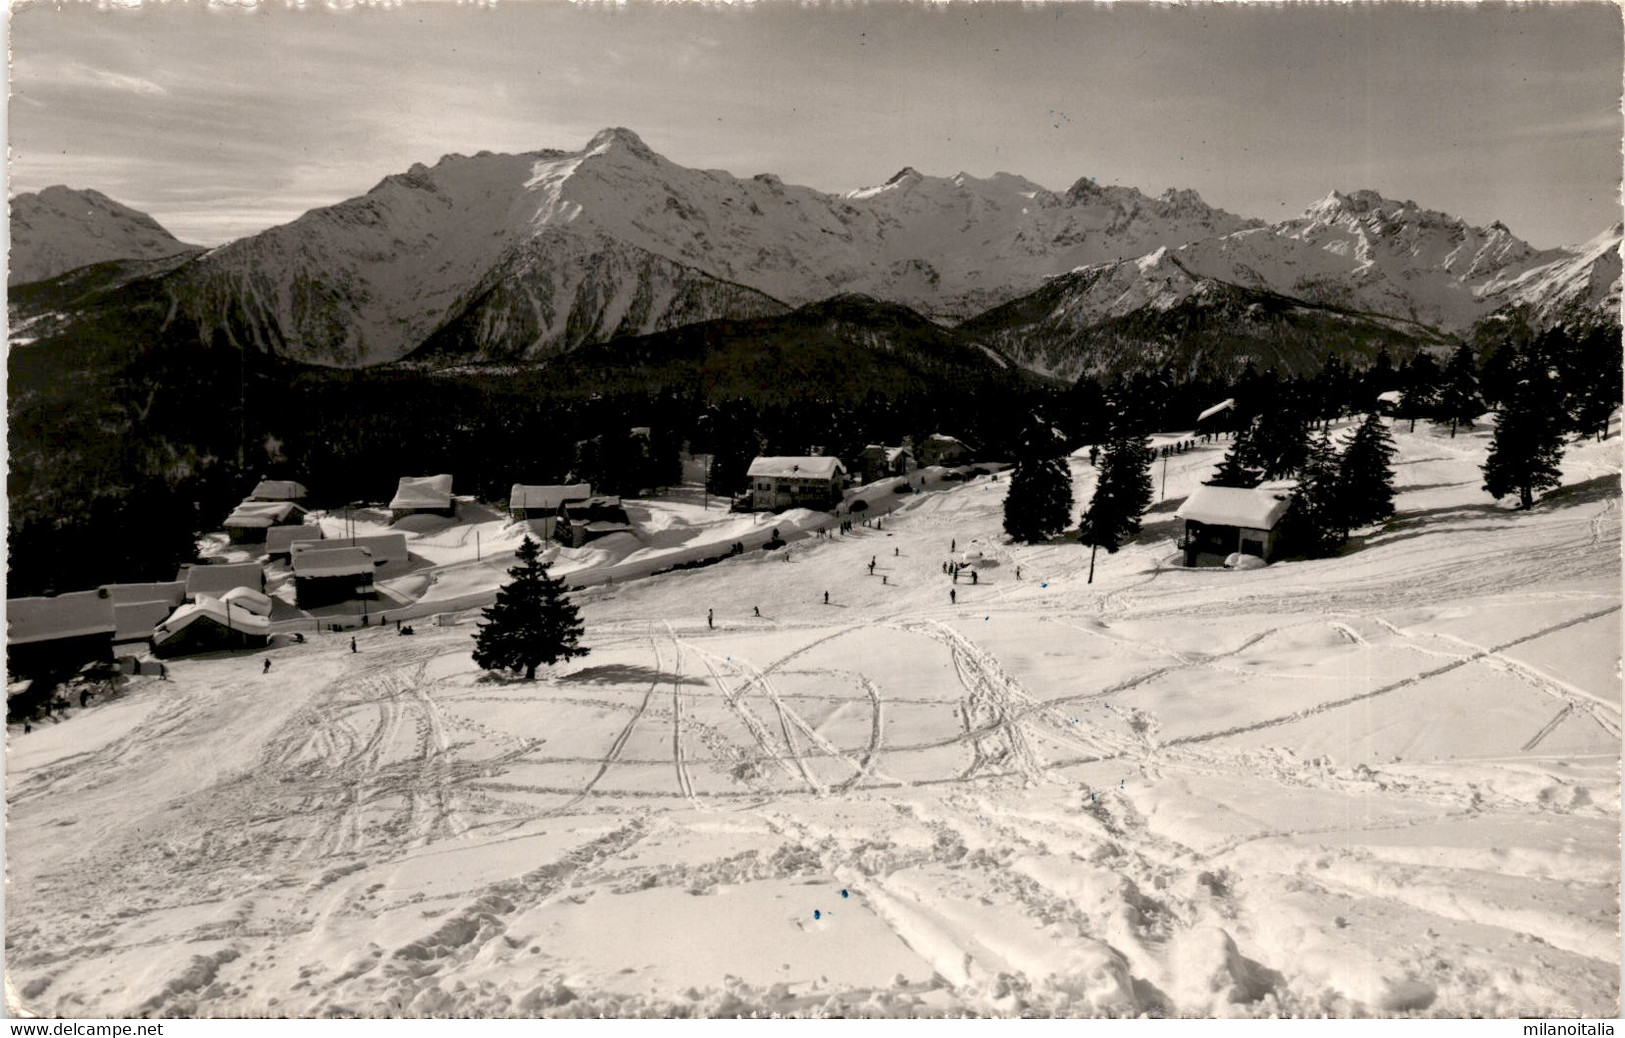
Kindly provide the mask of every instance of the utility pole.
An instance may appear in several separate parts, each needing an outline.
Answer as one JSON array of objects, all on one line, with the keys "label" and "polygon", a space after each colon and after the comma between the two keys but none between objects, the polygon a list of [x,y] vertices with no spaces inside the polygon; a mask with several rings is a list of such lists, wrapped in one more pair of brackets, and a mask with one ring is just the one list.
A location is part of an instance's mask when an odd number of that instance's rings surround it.
[{"label": "utility pole", "polygon": [[1166,497],[1166,480],[1167,474],[1168,454],[1164,452],[1163,459],[1161,486],[1161,493],[1158,500],[1164,500]]}]

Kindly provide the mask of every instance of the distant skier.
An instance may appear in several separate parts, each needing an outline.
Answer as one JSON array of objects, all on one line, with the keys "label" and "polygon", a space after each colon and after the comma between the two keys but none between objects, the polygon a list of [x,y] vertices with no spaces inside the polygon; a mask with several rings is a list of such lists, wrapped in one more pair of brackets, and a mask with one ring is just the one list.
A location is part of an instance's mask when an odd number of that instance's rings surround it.
[{"label": "distant skier", "polygon": [[761,614],[760,613],[759,606],[753,606],[753,610],[755,618],[760,618]]},{"label": "distant skier", "polygon": [[1017,565],[1016,570],[1016,577],[1019,581],[1021,578],[1021,567]]},{"label": "distant skier", "polygon": [[894,547],[894,557],[900,556],[900,547]]},{"label": "distant skier", "polygon": [[262,675],[264,674],[268,674],[272,666],[272,662],[268,657],[263,663]]},{"label": "distant skier", "polygon": [[828,606],[829,603],[829,593],[827,590],[823,592],[823,603]]},{"label": "distant skier", "polygon": [[956,589],[952,588],[950,590],[950,604],[956,604],[956,600],[957,594]]},{"label": "distant skier", "polygon": [[972,569],[971,576],[971,581],[973,585],[978,584],[978,572]]},{"label": "distant skier", "polygon": [[889,579],[887,575],[882,575],[882,579],[883,585],[889,584]]},{"label": "distant skier", "polygon": [[707,618],[708,629],[714,629],[714,611],[708,608]]},{"label": "distant skier", "polygon": [[950,548],[950,552],[954,552],[956,549],[956,540],[951,539]]},{"label": "distant skier", "polygon": [[356,640],[354,636],[350,640],[350,651],[355,654],[358,650]]}]

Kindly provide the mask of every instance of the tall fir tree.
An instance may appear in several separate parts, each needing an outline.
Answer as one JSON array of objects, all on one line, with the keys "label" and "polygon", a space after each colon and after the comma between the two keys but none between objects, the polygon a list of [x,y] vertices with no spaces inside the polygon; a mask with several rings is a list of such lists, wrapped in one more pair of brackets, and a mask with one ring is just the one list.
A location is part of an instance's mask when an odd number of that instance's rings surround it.
[{"label": "tall fir tree", "polygon": [[1308,442],[1306,459],[1299,472],[1293,524],[1307,554],[1317,558],[1329,555],[1346,541],[1350,525],[1345,509],[1339,459],[1328,434],[1323,430]]},{"label": "tall fir tree", "polygon": [[1429,417],[1437,412],[1442,375],[1436,361],[1429,353],[1421,352],[1416,355],[1400,374],[1402,394],[1398,415],[1407,419],[1410,424],[1409,431],[1414,433],[1416,419]]},{"label": "tall fir tree", "polygon": [[1393,485],[1394,473],[1389,466],[1396,451],[1389,431],[1379,415],[1370,412],[1343,447],[1340,465],[1340,495],[1347,525],[1351,528],[1377,523],[1393,515],[1394,490]]},{"label": "tall fir tree", "polygon": [[1515,365],[1517,377],[1510,382],[1509,389],[1496,414],[1495,427],[1488,456],[1482,468],[1484,475],[1483,489],[1496,499],[1516,493],[1522,510],[1532,507],[1535,493],[1559,485],[1561,476],[1559,467],[1564,450],[1564,428],[1558,410],[1560,395],[1542,366],[1524,359]]},{"label": "tall fir tree", "polygon": [[1020,460],[1013,471],[1004,505],[1004,530],[1015,541],[1032,543],[1048,540],[1065,528],[1069,521],[1073,500],[1072,481],[1069,467],[1065,458],[1028,457]]},{"label": "tall fir tree", "polygon": [[1463,342],[1452,355],[1442,375],[1440,391],[1437,400],[1436,422],[1449,424],[1452,439],[1460,425],[1470,426],[1475,418],[1482,414],[1484,405],[1471,346]]},{"label": "tall fir tree", "polygon": [[1097,550],[1102,547],[1112,554],[1126,541],[1138,534],[1142,517],[1152,502],[1151,464],[1156,455],[1143,435],[1117,435],[1108,445],[1102,457],[1096,488],[1088,508],[1081,517],[1080,533],[1082,542],[1092,547],[1088,582],[1092,583]]},{"label": "tall fir tree", "polygon": [[1248,439],[1251,429],[1244,429],[1239,432],[1212,476],[1206,481],[1206,485],[1239,488],[1254,488],[1264,479],[1261,470],[1251,467],[1243,460],[1254,454]]},{"label": "tall fir tree", "polygon": [[576,607],[568,600],[564,580],[550,576],[547,565],[540,560],[541,546],[527,535],[515,553],[520,563],[507,571],[512,580],[498,590],[495,603],[482,611],[484,621],[475,635],[474,662],[484,670],[524,671],[525,679],[533,681],[537,666],[587,655],[589,650],[578,644],[584,629]]},{"label": "tall fir tree", "polygon": [[1246,449],[1237,456],[1246,466],[1260,470],[1264,479],[1274,480],[1288,477],[1297,472],[1305,460],[1308,428],[1310,417],[1297,388],[1284,387],[1275,402],[1261,411],[1246,440]]}]

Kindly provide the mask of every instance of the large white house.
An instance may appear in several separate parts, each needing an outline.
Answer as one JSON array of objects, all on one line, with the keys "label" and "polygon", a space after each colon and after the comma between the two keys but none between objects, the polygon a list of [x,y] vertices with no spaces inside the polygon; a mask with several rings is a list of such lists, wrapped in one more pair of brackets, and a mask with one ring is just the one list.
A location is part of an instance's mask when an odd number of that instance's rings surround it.
[{"label": "large white house", "polygon": [[831,508],[841,500],[843,482],[847,470],[839,458],[827,456],[785,457],[759,456],[753,460],[747,472],[750,482],[751,507],[755,510],[777,510],[795,507],[803,507],[822,510]]}]

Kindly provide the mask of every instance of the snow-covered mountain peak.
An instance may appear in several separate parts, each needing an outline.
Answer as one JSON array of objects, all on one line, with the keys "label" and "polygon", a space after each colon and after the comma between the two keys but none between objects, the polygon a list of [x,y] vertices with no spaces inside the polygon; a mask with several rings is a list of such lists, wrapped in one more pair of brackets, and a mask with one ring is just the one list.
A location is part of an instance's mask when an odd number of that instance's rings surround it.
[{"label": "snow-covered mountain peak", "polygon": [[912,166],[906,166],[885,182],[885,186],[901,185],[906,186],[921,182],[926,178]]},{"label": "snow-covered mountain peak", "polygon": [[197,250],[194,246],[178,241],[151,216],[124,205],[95,190],[54,185],[35,193],[20,193],[10,200],[11,249],[7,278],[8,284],[22,284],[47,278],[94,263],[125,259],[156,259]]},{"label": "snow-covered mountain peak", "polygon": [[634,131],[623,127],[610,127],[600,131],[591,138],[583,152],[584,156],[626,154],[646,159],[654,158],[655,154]]}]

